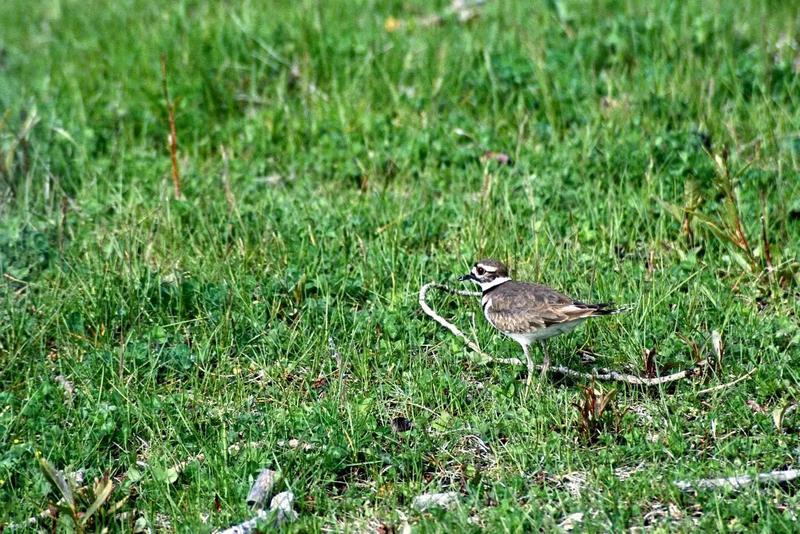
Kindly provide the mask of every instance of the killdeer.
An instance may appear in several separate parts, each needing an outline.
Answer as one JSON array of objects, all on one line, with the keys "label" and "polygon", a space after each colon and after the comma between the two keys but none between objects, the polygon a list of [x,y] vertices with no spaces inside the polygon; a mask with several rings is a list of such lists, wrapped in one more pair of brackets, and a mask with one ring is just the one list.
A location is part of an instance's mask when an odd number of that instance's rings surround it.
[{"label": "killdeer", "polygon": [[550,361],[545,342],[548,338],[569,332],[589,318],[623,312],[626,308],[616,308],[611,304],[588,304],[578,301],[542,285],[511,280],[507,266],[497,260],[484,259],[475,263],[470,272],[458,279],[462,281],[471,281],[479,285],[482,291],[481,303],[485,317],[492,326],[521,345],[525,356],[528,370],[527,384],[530,385],[533,365],[528,348],[535,340],[540,343],[544,356],[542,376],[544,376],[549,366]]}]

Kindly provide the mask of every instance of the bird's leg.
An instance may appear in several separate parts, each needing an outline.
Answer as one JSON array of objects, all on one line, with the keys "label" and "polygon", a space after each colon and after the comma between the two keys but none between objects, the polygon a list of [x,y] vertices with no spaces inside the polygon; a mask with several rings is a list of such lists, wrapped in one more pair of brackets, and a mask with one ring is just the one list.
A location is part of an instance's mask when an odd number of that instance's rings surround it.
[{"label": "bird's leg", "polygon": [[543,340],[541,340],[540,343],[544,357],[541,372],[541,377],[540,377],[543,382],[549,369],[550,361],[549,354],[546,347],[546,342]]},{"label": "bird's leg", "polygon": [[526,392],[530,388],[534,367],[533,361],[530,355],[528,345],[523,343],[522,346],[526,360],[527,369],[526,388]]}]

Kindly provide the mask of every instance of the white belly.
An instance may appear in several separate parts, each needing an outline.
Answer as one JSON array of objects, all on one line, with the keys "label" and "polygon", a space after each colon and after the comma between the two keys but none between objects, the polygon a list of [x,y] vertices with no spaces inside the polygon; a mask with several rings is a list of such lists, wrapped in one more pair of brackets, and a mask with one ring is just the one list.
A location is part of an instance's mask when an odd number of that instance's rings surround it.
[{"label": "white belly", "polygon": [[504,334],[522,345],[529,345],[535,341],[543,341],[551,337],[571,332],[586,319],[579,319],[567,323],[552,325],[531,333],[510,333]]}]

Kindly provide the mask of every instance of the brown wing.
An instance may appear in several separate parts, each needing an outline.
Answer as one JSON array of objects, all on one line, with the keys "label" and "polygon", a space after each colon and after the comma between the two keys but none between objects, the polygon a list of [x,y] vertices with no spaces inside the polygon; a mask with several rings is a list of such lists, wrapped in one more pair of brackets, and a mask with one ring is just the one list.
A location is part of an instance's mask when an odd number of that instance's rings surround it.
[{"label": "brown wing", "polygon": [[596,315],[602,314],[603,305],[589,305],[582,303],[545,286],[520,282],[510,281],[504,284],[503,298],[492,298],[491,313],[493,323],[500,328],[508,332],[517,333],[524,333],[533,331],[557,324],[567,323]]}]

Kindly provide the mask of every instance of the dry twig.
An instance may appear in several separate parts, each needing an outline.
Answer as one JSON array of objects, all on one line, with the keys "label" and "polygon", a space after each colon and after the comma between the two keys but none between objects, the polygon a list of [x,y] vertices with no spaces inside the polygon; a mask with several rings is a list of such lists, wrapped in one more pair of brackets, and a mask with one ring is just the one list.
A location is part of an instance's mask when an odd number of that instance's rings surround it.
[{"label": "dry twig", "polygon": [[432,287],[449,293],[461,296],[481,296],[480,292],[460,290],[455,290],[442,284],[434,283],[429,283],[422,286],[419,295],[419,303],[424,312],[438,323],[446,328],[454,335],[460,338],[466,343],[468,347],[481,356],[493,362],[504,363],[514,365],[524,365],[518,358],[496,358],[482,351],[478,345],[464,334],[454,325],[443,318],[434,311],[427,303],[426,299],[428,290]]},{"label": "dry twig", "polygon": [[677,481],[675,484],[680,490],[685,492],[698,490],[724,488],[727,489],[739,489],[754,484],[779,483],[784,483],[792,481],[800,477],[800,469],[788,469],[790,470],[776,471],[758,474],[754,476],[746,475],[739,475],[725,478],[703,479],[695,481]]},{"label": "dry twig", "polygon": [[698,392],[698,395],[704,395],[724,389],[731,387],[747,379],[754,374],[757,370],[757,368],[753,368],[748,372],[744,375],[730,382],[712,387],[704,389]]},{"label": "dry twig", "polygon": [[232,190],[230,182],[229,159],[229,155],[224,145],[220,145],[220,151],[223,163],[221,177],[225,197],[228,209],[228,214],[231,215],[234,213],[238,214],[235,197]]},{"label": "dry twig", "polygon": [[176,199],[180,199],[181,195],[180,174],[177,156],[177,137],[175,121],[174,106],[169,96],[167,80],[167,64],[166,55],[161,55],[162,86],[163,93],[167,110],[170,130],[169,145],[171,160],[173,187]]},{"label": "dry twig", "polygon": [[[648,378],[622,373],[607,369],[593,369],[589,372],[578,371],[567,367],[549,365],[548,372],[574,378],[622,382],[634,385],[655,386],[695,376],[706,364],[706,360],[699,362],[692,368],[661,377]],[[509,364],[523,366],[523,362],[516,358],[496,358],[482,351],[474,340],[470,339],[454,325],[443,318],[431,308],[426,299],[429,289],[434,288],[459,296],[481,296],[480,292],[456,290],[440,283],[429,283],[422,286],[419,293],[419,304],[425,313],[466,343],[468,347],[490,362]],[[543,367],[540,363],[534,367],[541,371]]]}]

